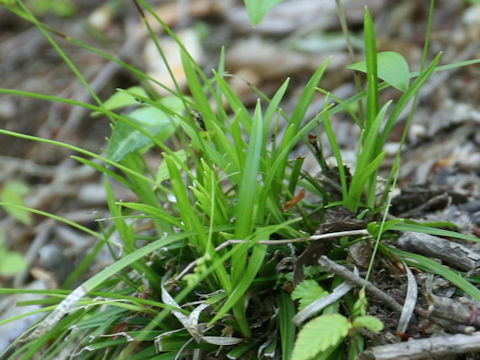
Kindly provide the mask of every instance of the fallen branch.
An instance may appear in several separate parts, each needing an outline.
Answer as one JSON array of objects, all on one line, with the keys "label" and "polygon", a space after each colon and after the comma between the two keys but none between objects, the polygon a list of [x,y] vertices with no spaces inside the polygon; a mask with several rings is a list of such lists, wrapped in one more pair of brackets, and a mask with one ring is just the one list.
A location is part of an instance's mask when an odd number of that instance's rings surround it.
[{"label": "fallen branch", "polygon": [[425,339],[413,340],[407,342],[378,346],[370,348],[359,355],[358,360],[409,360],[433,358],[438,358],[443,356],[463,354],[466,353],[480,351],[480,332],[476,332],[471,335],[460,334],[448,336],[438,336]]}]

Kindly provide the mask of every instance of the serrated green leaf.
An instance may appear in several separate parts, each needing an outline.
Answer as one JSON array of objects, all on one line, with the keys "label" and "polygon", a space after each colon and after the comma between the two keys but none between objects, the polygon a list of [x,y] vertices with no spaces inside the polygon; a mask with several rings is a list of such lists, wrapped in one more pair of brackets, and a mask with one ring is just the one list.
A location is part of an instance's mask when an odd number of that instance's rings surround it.
[{"label": "serrated green leaf", "polygon": [[300,303],[299,310],[301,310],[318,299],[327,295],[328,295],[328,292],[324,290],[321,286],[319,286],[317,282],[313,280],[305,280],[298,284],[295,288],[291,295],[292,299],[296,300],[300,298]]},{"label": "serrated green leaf", "polygon": [[251,23],[255,26],[258,25],[268,11],[274,6],[284,0],[245,0],[245,2],[248,12]]},{"label": "serrated green leaf", "polygon": [[[3,188],[0,194],[0,198],[3,202],[10,203],[14,205],[19,205],[24,206],[23,197],[29,193],[30,189],[27,184],[19,181],[9,181]],[[32,222],[31,213],[23,209],[5,206],[5,210],[16,219],[22,223],[29,226]]]},{"label": "serrated green leaf", "polygon": [[[377,55],[378,77],[387,83],[404,93],[408,88],[410,75],[408,63],[402,55],[396,52],[387,51],[378,53]],[[366,73],[366,64],[364,60],[347,66],[350,69],[360,71]]]},{"label": "serrated green leaf", "polygon": [[382,322],[377,318],[372,316],[358,316],[360,317],[356,317],[352,323],[353,328],[354,327],[361,327],[366,328],[376,333],[380,332],[383,328],[384,326]]},{"label": "serrated green leaf", "polygon": [[292,355],[292,360],[308,360],[336,344],[340,340],[346,336],[351,327],[351,325],[347,318],[339,314],[328,314],[316,318],[305,325],[300,331],[297,338]]}]

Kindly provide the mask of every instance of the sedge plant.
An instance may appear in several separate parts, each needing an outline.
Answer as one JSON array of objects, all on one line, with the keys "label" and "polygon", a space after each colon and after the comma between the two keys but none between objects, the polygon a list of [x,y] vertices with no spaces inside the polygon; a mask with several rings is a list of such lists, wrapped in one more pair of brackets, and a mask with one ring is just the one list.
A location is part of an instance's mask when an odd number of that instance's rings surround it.
[{"label": "sedge plant", "polygon": [[[344,281],[336,275],[327,291],[317,283],[329,276],[320,269],[311,269],[307,279],[290,295],[283,289],[291,280],[291,273],[282,277],[276,269],[279,262],[275,254],[285,257],[292,251],[303,251],[302,245],[270,245],[269,239],[305,238],[314,233],[320,222],[310,214],[329,206],[342,206],[371,220],[368,231],[379,240],[390,231],[420,231],[477,240],[466,235],[404,221],[380,222],[375,216],[388,208],[377,197],[377,173],[385,154],[383,148],[401,112],[438,67],[440,54],[418,74],[411,74],[403,58],[397,53],[377,54],[373,22],[367,10],[365,17],[365,61],[351,66],[366,73],[368,88],[349,99],[326,105],[313,119],[305,121],[305,113],[317,91],[329,93],[319,87],[330,59],[313,73],[292,113],[288,115],[279,108],[289,85],[288,78],[270,98],[259,92],[261,98],[252,110],[245,106],[226,81],[223,51],[216,71],[207,75],[190,55],[175,35],[146,2],[141,0],[135,2],[148,30],[155,41],[152,29],[144,13],[148,12],[180,46],[182,61],[188,84],[188,91],[168,88],[169,96],[160,97],[146,85],[120,89],[105,102],[101,101],[54,39],[54,34],[119,64],[138,76],[140,83],[155,81],[139,70],[99,50],[56,32],[42,23],[19,1],[3,3],[5,7],[36,25],[90,91],[97,105],[47,95],[0,88],[0,93],[30,97],[85,107],[96,117],[105,117],[112,125],[113,130],[105,151],[98,154],[64,143],[0,129],[1,134],[71,149],[79,163],[95,168],[103,176],[111,218],[99,223],[97,231],[83,227],[59,216],[5,201],[0,205],[21,212],[28,211],[55,219],[97,238],[97,244],[65,282],[64,289],[40,291],[49,298],[35,302],[46,306],[40,312],[53,311],[4,354],[10,359],[31,359],[41,353],[43,359],[53,359],[64,350],[79,358],[145,359],[207,358],[211,352],[234,359],[257,358],[280,352],[282,359],[340,358],[347,352],[347,343],[355,343],[348,353],[352,359],[365,346],[359,328],[381,331],[379,320],[366,316],[367,305],[364,291],[357,300],[351,292],[324,310],[323,315],[306,324],[296,337],[297,330],[292,321],[297,311],[294,300],[305,306],[339,287]],[[323,186],[301,172],[302,159],[290,159],[291,151],[321,124],[324,128],[337,161],[342,198],[339,202],[310,204],[298,194],[306,189],[324,196]],[[365,116],[354,117],[361,130],[356,168],[349,178],[331,124],[331,116],[340,111],[352,113],[351,106],[366,98]],[[386,254],[392,253],[419,267],[443,276],[479,300],[477,289],[461,276],[431,260],[388,247],[378,241],[379,248]],[[104,245],[111,250],[113,263],[85,281],[84,274]],[[398,101],[380,106],[378,93],[387,86],[394,86],[404,93]],[[129,188],[139,198],[134,203],[115,199],[113,182]],[[246,1],[252,21],[259,22],[266,11],[278,1],[264,2],[263,8]],[[304,350],[312,332],[328,328],[333,321],[336,330],[322,336],[314,346]],[[156,170],[147,162],[145,154],[154,151],[161,154],[162,163]],[[114,234],[120,237],[123,251],[119,255],[113,244]],[[140,222],[150,222],[152,230],[146,233],[138,232]],[[340,313],[340,301],[347,303],[348,317]],[[250,304],[260,297],[263,301],[257,312]],[[357,239],[343,238],[338,243],[345,247]],[[393,79],[388,67],[403,68]],[[278,124],[286,122],[286,131],[281,137]],[[0,289],[0,293],[23,292],[19,289]],[[80,279],[83,284],[69,292]],[[156,42],[159,53],[163,54],[161,46]]]}]

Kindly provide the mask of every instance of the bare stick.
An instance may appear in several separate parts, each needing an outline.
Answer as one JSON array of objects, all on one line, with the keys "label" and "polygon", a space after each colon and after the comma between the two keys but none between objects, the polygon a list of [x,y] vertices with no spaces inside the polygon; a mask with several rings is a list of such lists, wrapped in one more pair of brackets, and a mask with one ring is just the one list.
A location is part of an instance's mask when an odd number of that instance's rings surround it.
[{"label": "bare stick", "polygon": [[[315,241],[319,240],[330,239],[339,237],[361,235],[367,235],[369,234],[367,230],[351,230],[349,231],[344,231],[324,234],[316,235],[306,238],[285,239],[279,240],[261,240],[256,242],[256,244],[263,245],[278,245],[311,241]],[[197,265],[199,259],[198,259],[186,265],[188,266],[173,280],[176,282],[180,280]],[[230,245],[234,244],[238,244],[250,242],[247,240],[230,239],[215,248],[216,252]]]},{"label": "bare stick", "polygon": [[358,360],[388,360],[392,359],[403,360],[435,358],[439,358],[445,356],[480,351],[480,332],[476,332],[471,335],[460,334],[449,336],[441,336],[387,345],[373,347],[360,354]]},{"label": "bare stick", "polygon": [[[318,262],[327,272],[331,272],[342,277],[347,281],[357,286],[358,287],[362,287],[366,280],[355,274],[343,266],[336,263],[329,259],[327,256],[324,255],[319,258]],[[381,290],[368,281],[365,289],[377,299],[384,303],[394,311],[398,313],[402,313],[402,306],[398,302]]]}]

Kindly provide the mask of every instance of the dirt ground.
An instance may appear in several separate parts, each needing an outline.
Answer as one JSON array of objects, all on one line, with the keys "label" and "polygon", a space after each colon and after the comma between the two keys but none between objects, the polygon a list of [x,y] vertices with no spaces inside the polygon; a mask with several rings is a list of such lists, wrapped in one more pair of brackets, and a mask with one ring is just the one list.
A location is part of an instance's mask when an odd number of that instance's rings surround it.
[{"label": "dirt ground", "polygon": [[[231,85],[246,104],[253,105],[257,97],[250,84],[271,95],[288,76],[292,80],[282,108],[287,112],[293,108],[310,74],[328,58],[333,56],[321,86],[344,100],[355,93],[352,74],[345,66],[353,62],[346,49],[333,0],[286,0],[275,7],[256,28],[251,27],[243,2],[230,0],[152,1],[158,14],[181,38],[199,63],[207,70],[216,68],[221,47],[225,46],[227,70],[232,74]],[[394,215],[432,221],[451,221],[460,225],[463,232],[480,236],[480,99],[479,64],[435,73],[421,92],[400,170],[399,187],[404,193],[394,203]],[[71,159],[73,152],[48,145],[0,135],[0,188],[13,180],[25,182],[29,188],[25,201],[28,206],[59,215],[93,229],[98,229],[97,219],[108,216],[101,177],[93,170]],[[51,11],[38,16],[45,23],[63,33],[131,63],[167,84],[170,80],[132,2],[110,1],[100,5],[95,1],[74,2],[75,10],[72,16],[64,18]],[[35,27],[0,7],[0,71],[1,87],[53,95],[94,103],[84,87],[58,53]],[[25,254],[30,269],[14,276],[0,277],[0,287],[57,287],[93,244],[93,239],[66,226],[35,215],[31,225],[25,226],[0,209],[0,228],[8,248]],[[69,143],[98,153],[107,147],[105,138],[112,132],[105,118],[92,117],[83,109],[60,103],[0,94],[0,128]],[[363,6],[368,5],[375,22],[379,51],[399,51],[408,61],[412,72],[420,69],[428,12],[428,1],[369,0],[344,2],[354,45],[361,60]],[[480,6],[466,1],[437,1],[432,30],[429,60],[443,50],[442,65],[480,58]],[[82,49],[61,37],[55,36],[56,41],[103,100],[109,98],[117,88],[126,88],[140,83],[134,75],[102,57]],[[342,114],[333,119],[334,129],[347,161],[353,163],[358,128]],[[175,72],[182,83],[181,64],[167,36],[155,25],[158,36]],[[405,112],[387,144],[389,155],[384,170],[391,166],[407,116]],[[305,168],[314,175],[319,169],[312,156],[301,147],[295,151],[307,155]],[[324,97],[319,95],[308,112],[310,118],[323,107]],[[382,92],[382,102],[400,97],[401,93],[394,89]],[[0,300],[0,314],[10,308],[13,300]],[[103,268],[109,261],[107,255],[99,257],[96,267]],[[117,193],[126,200],[133,195],[118,187]],[[453,295],[452,287],[440,285],[442,293]],[[388,321],[390,314],[386,309],[376,309]],[[387,332],[384,342],[391,342],[395,334]],[[392,280],[377,278],[380,285]],[[393,288],[391,282],[385,290]]]}]

